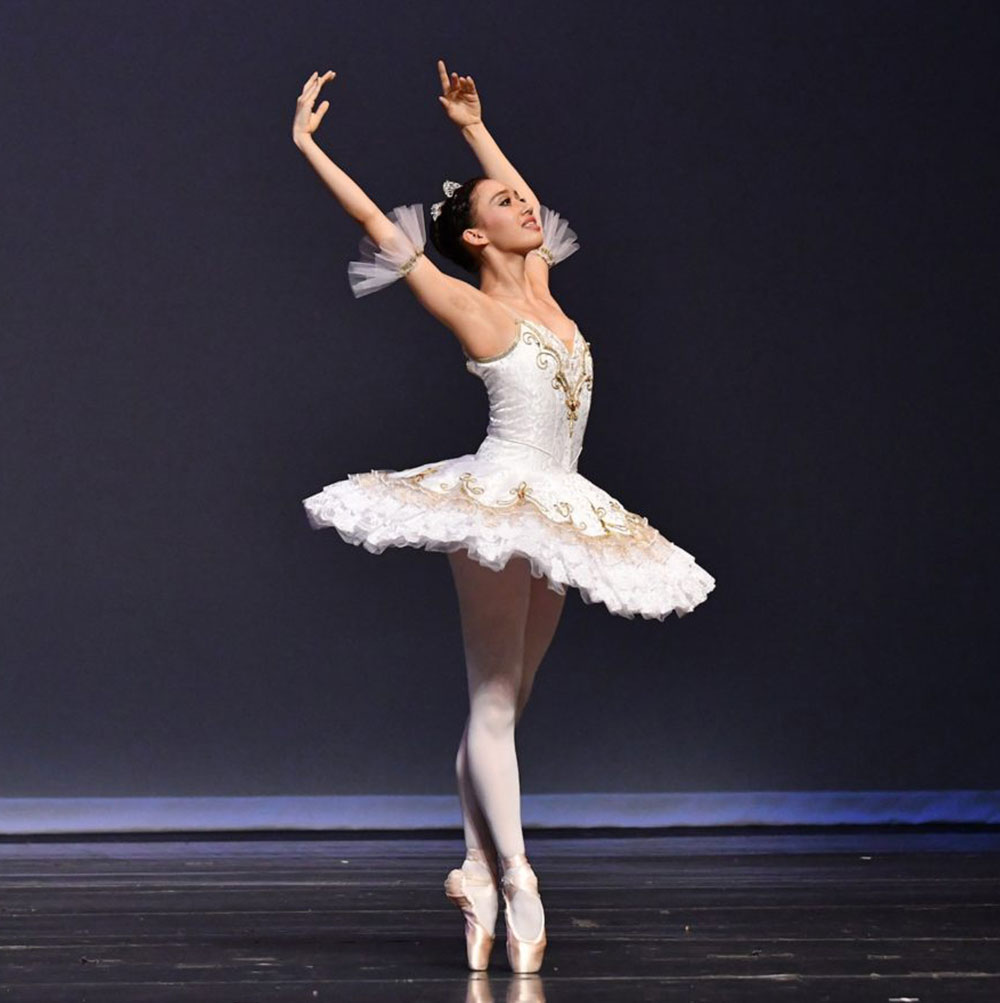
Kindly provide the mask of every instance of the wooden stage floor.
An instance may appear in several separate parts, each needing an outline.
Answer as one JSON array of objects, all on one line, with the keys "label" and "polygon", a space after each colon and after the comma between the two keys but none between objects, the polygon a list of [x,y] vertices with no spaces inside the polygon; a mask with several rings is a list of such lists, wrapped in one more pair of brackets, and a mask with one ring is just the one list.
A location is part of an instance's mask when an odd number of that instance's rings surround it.
[{"label": "wooden stage floor", "polygon": [[1000,830],[969,826],[960,831],[939,826],[883,829],[717,830],[650,833],[526,831],[527,851],[539,878],[547,918],[548,948],[540,974],[512,975],[504,951],[502,907],[489,973],[469,973],[465,962],[462,915],[443,895],[444,875],[462,860],[464,847],[458,834],[230,834],[35,839],[5,837],[0,843],[0,1001],[123,1003],[253,1003],[257,1001],[399,1001],[403,1003],[594,1003],[664,1001],[847,1001],[853,1003],[900,1001],[1000,1001]]}]

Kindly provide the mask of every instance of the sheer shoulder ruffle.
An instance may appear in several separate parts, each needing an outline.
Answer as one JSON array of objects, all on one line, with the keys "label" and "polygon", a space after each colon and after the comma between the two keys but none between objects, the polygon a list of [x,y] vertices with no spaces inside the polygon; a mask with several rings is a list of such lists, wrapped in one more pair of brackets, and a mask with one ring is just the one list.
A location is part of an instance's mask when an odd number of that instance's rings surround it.
[{"label": "sheer shoulder ruffle", "polygon": [[543,245],[528,253],[537,254],[545,260],[551,267],[568,257],[579,249],[577,235],[569,226],[568,222],[560,217],[559,213],[540,204],[540,222],[543,234]]},{"label": "sheer shoulder ruffle", "polygon": [[352,260],[348,267],[348,277],[352,293],[357,298],[377,291],[396,281],[408,272],[424,249],[426,238],[423,203],[396,206],[385,215],[395,224],[394,232],[384,244],[377,244],[365,233],[359,244],[360,260]]}]

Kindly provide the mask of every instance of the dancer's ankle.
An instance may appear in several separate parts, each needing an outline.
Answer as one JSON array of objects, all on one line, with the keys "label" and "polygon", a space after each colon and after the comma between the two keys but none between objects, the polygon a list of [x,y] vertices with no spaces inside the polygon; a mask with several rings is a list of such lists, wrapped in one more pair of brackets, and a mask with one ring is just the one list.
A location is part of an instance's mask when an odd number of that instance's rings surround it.
[{"label": "dancer's ankle", "polygon": [[510,856],[501,855],[500,859],[503,870],[507,871],[528,862],[526,854],[523,850],[521,852]]},{"label": "dancer's ankle", "polygon": [[482,849],[475,847],[467,847],[463,869],[468,873],[481,876],[489,876],[496,882],[499,878],[496,867],[496,863],[490,861],[488,856]]}]

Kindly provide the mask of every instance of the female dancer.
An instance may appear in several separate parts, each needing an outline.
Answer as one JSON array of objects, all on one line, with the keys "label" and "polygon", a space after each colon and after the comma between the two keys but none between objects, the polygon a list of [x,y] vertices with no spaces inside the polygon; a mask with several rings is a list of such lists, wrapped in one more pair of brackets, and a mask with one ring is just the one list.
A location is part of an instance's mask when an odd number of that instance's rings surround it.
[{"label": "female dancer", "polygon": [[313,528],[335,527],[343,539],[378,554],[391,545],[447,552],[458,596],[470,708],[456,759],[467,859],[445,879],[445,894],[464,912],[468,967],[485,970],[494,939],[499,887],[504,897],[508,961],[515,972],[539,971],[547,940],[537,877],[525,853],[514,733],[560,617],[568,584],[577,588],[587,603],[602,602],[616,615],[663,619],[671,613],[681,617],[705,599],[715,580],[690,555],[577,471],[594,378],[590,345],[549,292],[549,269],[578,249],[573,231],[538,199],[486,130],[473,78],[450,74],[439,60],[440,104],[474,151],[485,173],[461,184],[444,182],[445,198],[431,207],[432,240],[440,254],[479,278],[479,288],[441,272],[425,255],[422,204],[398,206],[386,215],[317,145],[313,136],[330,104],[312,110],[321,86],[337,74],[312,74],[299,94],[293,140],[346,211],[364,228],[360,260],[347,270],[353,294],[361,297],[403,277],[422,306],[453,332],[462,347],[468,370],[485,382],[490,398],[490,427],[478,451],[400,471],[373,470],[332,484],[302,501]]}]

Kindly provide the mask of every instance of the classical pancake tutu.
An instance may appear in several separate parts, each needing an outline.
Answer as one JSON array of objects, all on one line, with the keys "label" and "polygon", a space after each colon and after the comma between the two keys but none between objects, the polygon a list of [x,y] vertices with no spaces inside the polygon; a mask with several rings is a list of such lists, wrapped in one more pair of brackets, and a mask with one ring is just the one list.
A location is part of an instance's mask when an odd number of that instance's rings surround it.
[{"label": "classical pancake tutu", "polygon": [[447,552],[463,549],[481,565],[499,571],[515,556],[528,559],[534,578],[547,577],[550,589],[564,595],[568,585],[577,588],[586,603],[603,603],[611,613],[628,618],[664,619],[672,613],[681,618],[704,600],[716,582],[685,550],[665,538],[642,517],[625,509],[620,502],[576,471],[505,466],[472,453],[402,470],[378,470],[352,474],[303,500],[309,523],[315,530],[334,526],[343,540],[379,555],[388,547],[410,547]]}]

